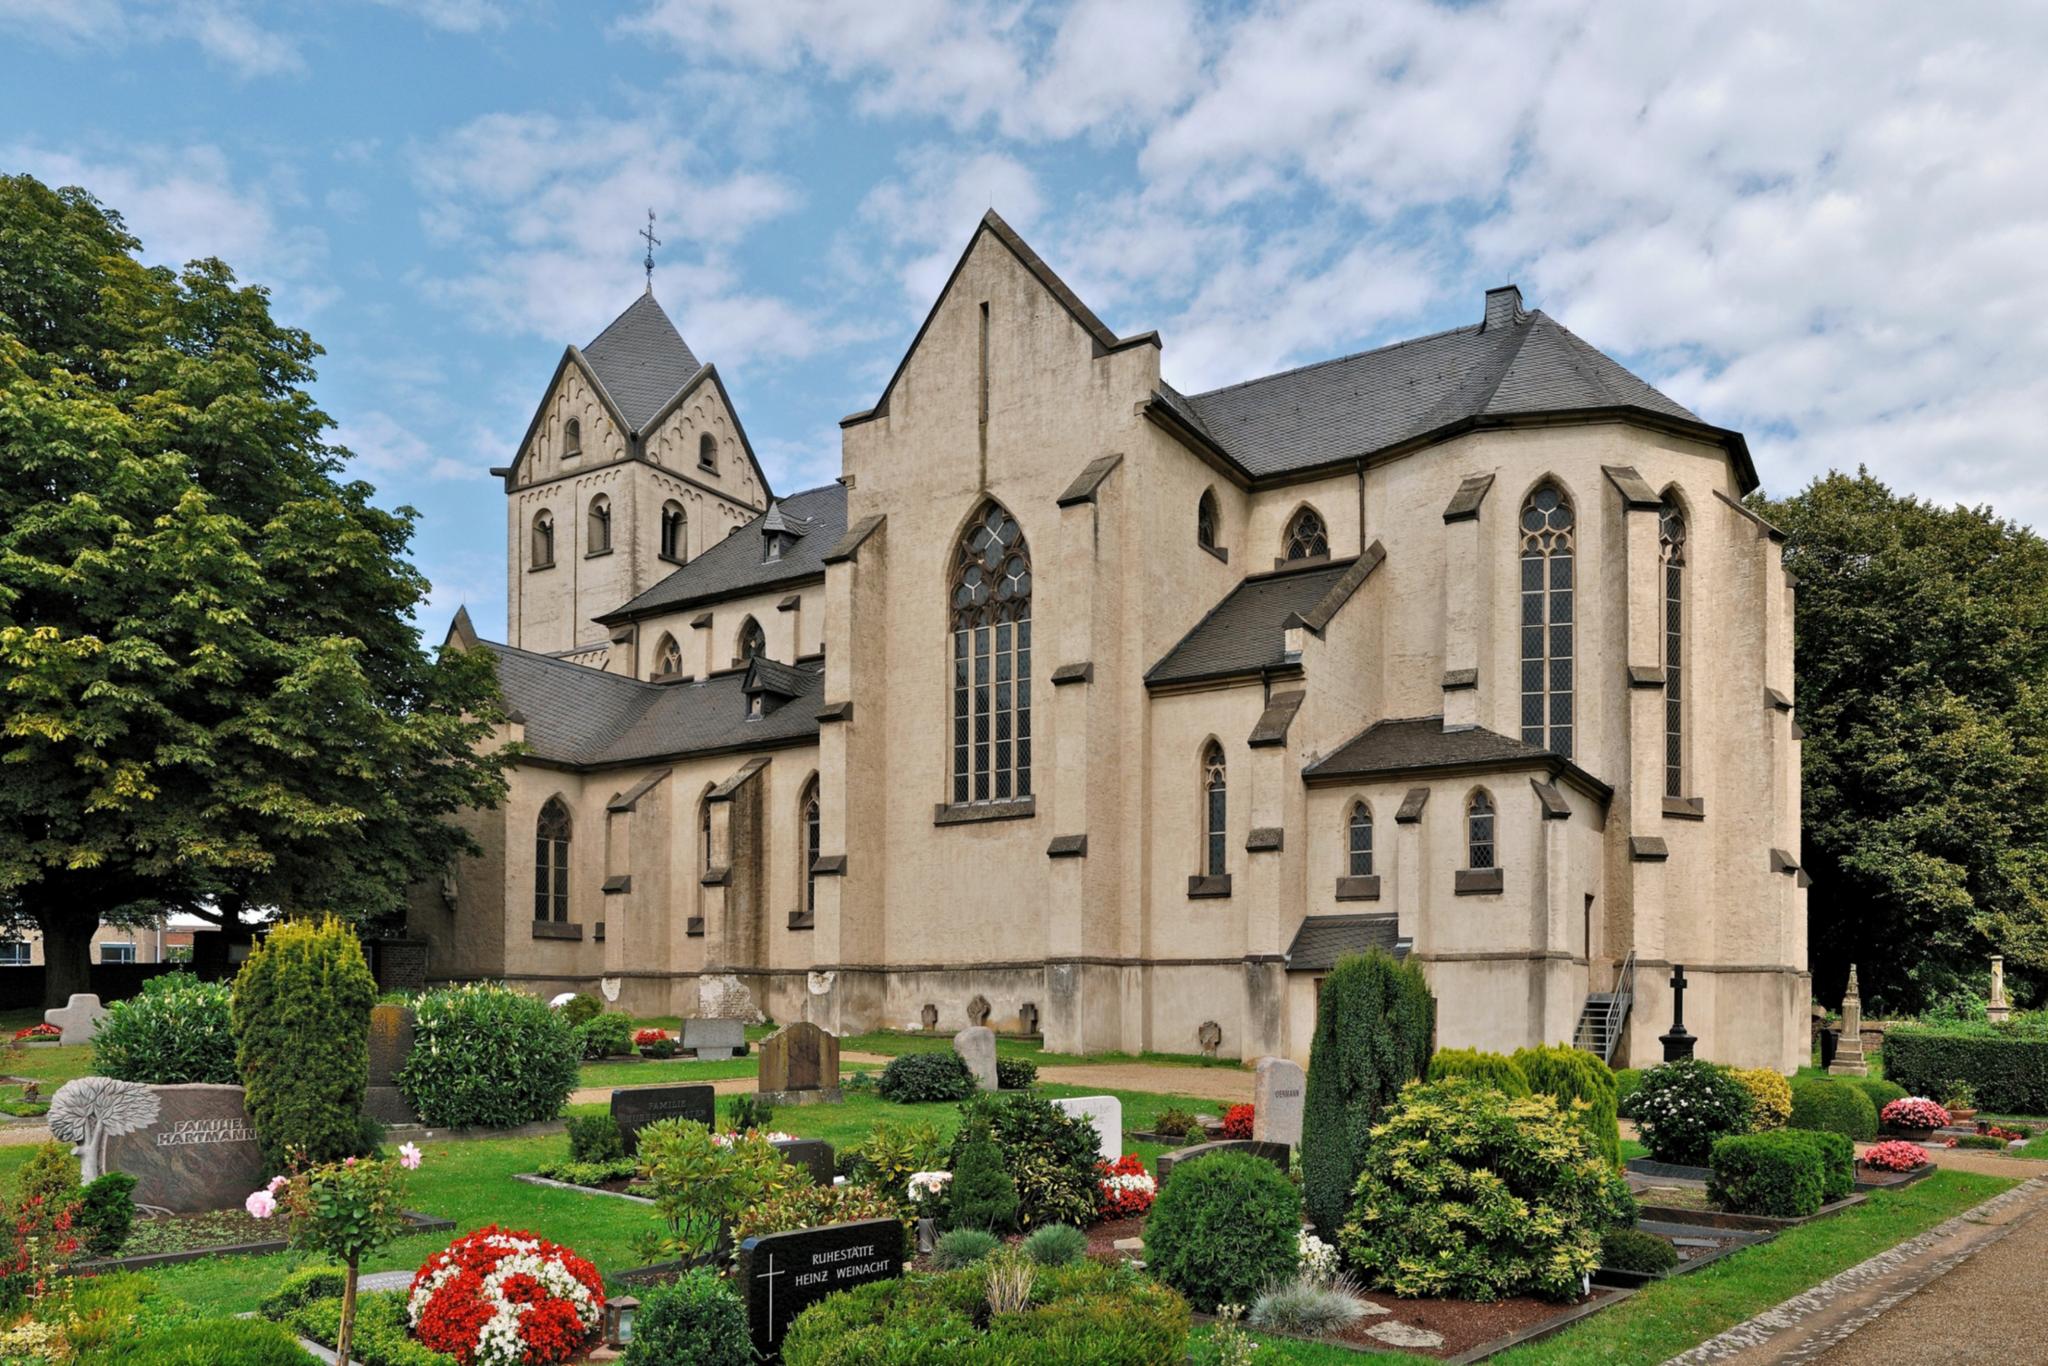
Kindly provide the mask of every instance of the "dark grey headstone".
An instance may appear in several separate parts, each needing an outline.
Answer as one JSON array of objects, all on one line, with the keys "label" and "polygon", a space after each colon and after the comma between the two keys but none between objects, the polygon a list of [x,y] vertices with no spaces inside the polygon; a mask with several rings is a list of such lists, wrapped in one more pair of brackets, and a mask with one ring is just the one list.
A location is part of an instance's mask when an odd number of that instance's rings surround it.
[{"label": "dark grey headstone", "polygon": [[773,1143],[787,1163],[805,1168],[815,1184],[830,1186],[837,1172],[835,1153],[830,1144],[822,1140],[812,1139],[795,1139]]},{"label": "dark grey headstone", "polygon": [[743,1021],[730,1019],[692,1018],[683,1020],[681,1048],[693,1051],[700,1060],[724,1060],[736,1057],[746,1044]]},{"label": "dark grey headstone", "polygon": [[1289,1170],[1290,1148],[1285,1144],[1252,1140],[1221,1140],[1193,1145],[1162,1153],[1157,1160],[1157,1179],[1162,1188],[1173,1170],[1184,1164],[1222,1153],[1233,1152],[1245,1153],[1274,1163],[1283,1174]]},{"label": "dark grey headstone", "polygon": [[404,1065],[413,1046],[415,1031],[415,1014],[410,1007],[381,1003],[372,1007],[368,1031],[369,1065],[368,1084],[373,1087],[395,1085],[397,1074]]},{"label": "dark grey headstone", "polygon": [[610,1111],[622,1134],[628,1156],[636,1152],[638,1131],[650,1124],[667,1119],[685,1119],[715,1127],[715,1089],[707,1084],[657,1085],[614,1089],[611,1094]]},{"label": "dark grey headstone", "polygon": [[128,1172],[138,1180],[132,1197],[137,1206],[154,1206],[180,1213],[239,1208],[250,1193],[265,1185],[272,1173],[262,1158],[241,1086],[198,1083],[147,1087],[157,1100],[157,1118],[138,1130],[105,1138],[104,1169]]},{"label": "dark grey headstone", "polygon": [[878,1219],[806,1229],[744,1240],[740,1248],[740,1275],[752,1343],[765,1357],[777,1358],[787,1326],[802,1310],[837,1291],[901,1275],[903,1257],[903,1226],[895,1219]]}]

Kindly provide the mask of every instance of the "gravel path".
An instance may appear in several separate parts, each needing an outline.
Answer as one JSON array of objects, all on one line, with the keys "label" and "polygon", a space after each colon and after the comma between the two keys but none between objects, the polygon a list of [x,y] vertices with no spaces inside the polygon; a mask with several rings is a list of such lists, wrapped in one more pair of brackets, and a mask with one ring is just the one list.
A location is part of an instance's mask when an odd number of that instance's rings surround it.
[{"label": "gravel path", "polygon": [[1245,1069],[1194,1067],[1138,1063],[1041,1065],[1038,1076],[1042,1082],[1113,1090],[1150,1092],[1229,1102],[1251,1102],[1253,1095],[1254,1073]]}]

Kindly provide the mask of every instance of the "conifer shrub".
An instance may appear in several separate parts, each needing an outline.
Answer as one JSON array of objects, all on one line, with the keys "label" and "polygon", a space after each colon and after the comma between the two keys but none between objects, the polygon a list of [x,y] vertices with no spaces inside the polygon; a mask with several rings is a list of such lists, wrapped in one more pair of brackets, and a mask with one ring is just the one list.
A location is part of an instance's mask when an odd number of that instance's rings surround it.
[{"label": "conifer shrub", "polygon": [[[1003,1163],[1014,1184],[1018,1199],[1017,1222],[1025,1229],[1056,1223],[1084,1225],[1099,1217],[1099,1141],[1092,1126],[1062,1111],[1050,1101],[1028,1092],[981,1093],[962,1107],[961,1133],[971,1132],[979,1121],[985,1121],[1001,1153]],[[956,1172],[962,1141],[957,1133],[950,1163]]]},{"label": "conifer shrub", "polygon": [[1370,1131],[1383,1109],[1393,1103],[1404,1085],[1425,1075],[1434,1043],[1435,1003],[1419,967],[1376,950],[1340,959],[1323,983],[1306,1084],[1301,1150],[1302,1185],[1308,1213],[1322,1237],[1331,1239],[1344,1222],[1352,1191],[1371,1143]]},{"label": "conifer shrub", "polygon": [[992,1232],[1008,1231],[1017,1224],[1018,1196],[1016,1185],[1004,1163],[1003,1156],[985,1117],[962,1126],[962,1140],[956,1146],[952,1182],[948,1193],[950,1222],[955,1229],[975,1229]]},{"label": "conifer shrub", "polygon": [[92,1043],[95,1073],[142,1084],[237,1083],[236,1044],[231,1019],[231,994],[225,983],[205,982],[188,973],[172,972],[146,980],[138,996],[110,1004]]},{"label": "conifer shrub", "polygon": [[1562,1112],[1574,1115],[1598,1153],[1609,1162],[1620,1166],[1620,1142],[1617,1118],[1618,1092],[1613,1072],[1602,1059],[1584,1050],[1561,1045],[1545,1045],[1518,1049],[1512,1059],[1528,1080],[1532,1094],[1546,1094],[1556,1100]]},{"label": "conifer shrub", "polygon": [[115,1256],[132,1229],[134,1214],[133,1192],[138,1179],[130,1173],[114,1171],[105,1173],[83,1187],[73,1225],[88,1255],[101,1258]]},{"label": "conifer shrub", "polygon": [[1798,1078],[1791,1081],[1792,1105],[1789,1128],[1833,1132],[1855,1141],[1869,1142],[1876,1137],[1878,1109],[1862,1089],[1831,1078]]},{"label": "conifer shrub", "polygon": [[577,1079],[580,1053],[572,1025],[542,1001],[498,983],[480,983],[434,990],[421,995],[415,1009],[415,1044],[397,1077],[398,1088],[426,1125],[509,1127],[558,1117]]},{"label": "conifer shrub", "polygon": [[1294,1184],[1271,1163],[1244,1153],[1223,1152],[1177,1166],[1154,1202],[1145,1229],[1147,1270],[1205,1312],[1222,1304],[1250,1305],[1264,1287],[1294,1278],[1299,1265],[1302,1201]]},{"label": "conifer shrub", "polygon": [[242,966],[233,986],[232,1019],[247,1108],[267,1163],[278,1170],[295,1159],[322,1164],[367,1152],[362,1114],[369,1066],[369,1016],[378,991],[354,930],[331,916],[320,921],[288,920],[271,930]]},{"label": "conifer shrub", "polygon": [[1427,1079],[1433,1082],[1456,1076],[1467,1077],[1491,1086],[1511,1098],[1525,1097],[1530,1094],[1530,1084],[1519,1065],[1507,1055],[1471,1049],[1440,1049],[1431,1057]]}]

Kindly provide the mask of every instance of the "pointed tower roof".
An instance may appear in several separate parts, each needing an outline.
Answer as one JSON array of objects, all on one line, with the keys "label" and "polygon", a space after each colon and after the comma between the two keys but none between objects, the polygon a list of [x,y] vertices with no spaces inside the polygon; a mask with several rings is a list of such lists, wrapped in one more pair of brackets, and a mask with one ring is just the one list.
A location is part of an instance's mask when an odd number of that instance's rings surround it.
[{"label": "pointed tower roof", "polygon": [[642,431],[703,367],[649,289],[638,298],[582,350],[585,360],[617,405],[629,428],[636,433]]}]

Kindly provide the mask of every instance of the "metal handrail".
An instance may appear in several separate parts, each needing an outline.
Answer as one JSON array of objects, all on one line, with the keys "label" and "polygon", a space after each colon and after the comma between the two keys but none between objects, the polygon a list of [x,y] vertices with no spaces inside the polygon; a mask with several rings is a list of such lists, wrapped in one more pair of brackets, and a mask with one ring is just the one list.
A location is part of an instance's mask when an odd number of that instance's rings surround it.
[{"label": "metal handrail", "polygon": [[1626,955],[1617,976],[1615,990],[1608,1005],[1603,1052],[1603,1060],[1611,1063],[1618,1040],[1620,1028],[1625,1019],[1632,1000],[1636,963],[1636,951],[1632,948]]}]

